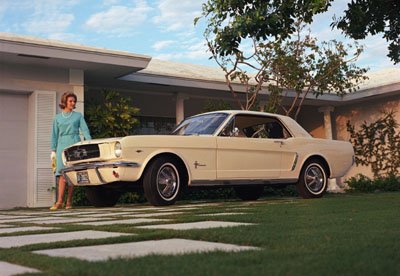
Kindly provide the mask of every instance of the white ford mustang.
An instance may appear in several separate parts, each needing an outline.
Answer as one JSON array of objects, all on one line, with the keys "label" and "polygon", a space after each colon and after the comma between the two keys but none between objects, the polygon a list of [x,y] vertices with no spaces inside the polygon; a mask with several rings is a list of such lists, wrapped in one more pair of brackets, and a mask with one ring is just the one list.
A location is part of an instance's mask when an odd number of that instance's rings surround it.
[{"label": "white ford mustang", "polygon": [[343,176],[353,164],[354,156],[352,145],[348,142],[313,138],[297,123],[291,118],[275,114],[245,111],[219,111],[196,115],[182,121],[170,135],[146,135],[128,136],[121,138],[99,139],[80,142],[64,150],[63,158],[66,168],[62,171],[67,180],[77,186],[86,186],[87,197],[94,206],[114,206],[121,192],[142,188],[148,201],[154,205],[169,205],[174,203],[183,188],[196,186],[233,187],[239,197],[245,200],[254,200],[261,196],[264,185],[285,184],[296,184],[300,195],[305,198],[321,197],[326,190],[328,179]]}]

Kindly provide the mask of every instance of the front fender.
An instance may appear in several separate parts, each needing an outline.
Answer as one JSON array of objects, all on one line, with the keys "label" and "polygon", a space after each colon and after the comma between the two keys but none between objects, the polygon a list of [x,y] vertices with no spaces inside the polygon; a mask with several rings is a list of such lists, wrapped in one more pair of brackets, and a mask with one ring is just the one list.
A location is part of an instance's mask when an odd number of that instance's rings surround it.
[{"label": "front fender", "polygon": [[152,160],[158,156],[160,156],[166,154],[170,154],[174,155],[182,161],[187,171],[188,175],[188,183],[191,183],[191,172],[186,159],[178,152],[171,149],[165,149],[161,150],[156,150],[147,155],[143,161],[139,173],[139,174],[141,178],[143,174],[148,165]]}]

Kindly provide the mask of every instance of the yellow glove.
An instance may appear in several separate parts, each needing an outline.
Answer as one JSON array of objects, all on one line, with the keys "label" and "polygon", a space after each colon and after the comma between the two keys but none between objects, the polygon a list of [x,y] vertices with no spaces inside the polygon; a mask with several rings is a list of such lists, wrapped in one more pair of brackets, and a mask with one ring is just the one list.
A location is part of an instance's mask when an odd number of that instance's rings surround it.
[{"label": "yellow glove", "polygon": [[53,151],[52,150],[51,157],[51,163],[53,174],[55,174],[57,165],[56,162],[57,164],[56,159],[56,153]]}]

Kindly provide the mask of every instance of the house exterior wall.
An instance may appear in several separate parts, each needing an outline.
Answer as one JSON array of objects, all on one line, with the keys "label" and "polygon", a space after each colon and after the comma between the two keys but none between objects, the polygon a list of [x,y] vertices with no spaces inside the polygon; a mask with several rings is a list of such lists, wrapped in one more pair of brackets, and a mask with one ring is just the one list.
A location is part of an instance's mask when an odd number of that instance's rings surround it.
[{"label": "house exterior wall", "polygon": [[[349,119],[351,124],[355,126],[356,130],[358,130],[360,126],[364,121],[368,124],[373,122],[380,118],[382,111],[395,111],[395,117],[397,122],[400,123],[400,90],[398,95],[382,99],[378,99],[349,104],[344,106],[336,107],[332,117],[334,128],[334,138],[340,140],[349,140],[350,135],[347,131],[346,124]],[[355,175],[361,173],[372,178],[373,175],[370,167],[366,166],[358,166],[354,165],[342,180]],[[399,127],[396,131],[400,131]]]},{"label": "house exterior wall", "polygon": [[28,95],[24,93],[14,93],[0,92],[0,180],[0,208],[8,208],[18,206],[26,206],[27,192],[27,161],[26,157],[27,147],[27,142],[26,138],[28,133]]},{"label": "house exterior wall", "polygon": [[[32,179],[31,175],[35,175],[34,170],[38,163],[46,163],[51,171],[50,156],[50,142],[48,146],[49,154],[42,158],[47,160],[35,160],[34,156],[45,156],[36,154],[35,142],[33,138],[40,136],[40,129],[33,127],[38,110],[37,105],[32,99],[36,92],[45,91],[56,94],[55,101],[50,104],[49,108],[57,108],[59,113],[58,103],[62,94],[66,91],[72,91],[78,95],[77,111],[83,112],[83,103],[84,99],[83,86],[83,71],[78,69],[63,69],[25,64],[9,64],[2,62],[0,65],[0,93],[11,95],[6,98],[12,98],[12,103],[6,104],[5,96],[2,97],[2,104],[7,106],[1,109],[5,112],[9,109],[16,111],[17,116],[11,116],[11,119],[19,122],[13,123],[14,127],[12,131],[16,133],[16,139],[12,140],[6,135],[0,135],[0,144],[5,145],[10,145],[10,149],[17,148],[10,158],[10,156],[0,156],[0,160],[1,168],[7,168],[7,175],[19,176],[14,179],[19,183],[12,183],[0,178],[0,187],[3,192],[0,201],[0,208],[21,207],[29,206],[33,207],[48,206],[51,202],[40,202],[33,200],[38,197],[37,190],[37,180]],[[6,124],[9,125],[10,117],[0,116],[0,125]],[[12,160],[13,166],[3,166],[3,164],[9,162]],[[45,126],[47,130],[52,128],[51,123]],[[39,174],[36,179],[42,179]],[[25,153],[20,154],[21,150]],[[5,196],[9,194],[14,196]]]}]

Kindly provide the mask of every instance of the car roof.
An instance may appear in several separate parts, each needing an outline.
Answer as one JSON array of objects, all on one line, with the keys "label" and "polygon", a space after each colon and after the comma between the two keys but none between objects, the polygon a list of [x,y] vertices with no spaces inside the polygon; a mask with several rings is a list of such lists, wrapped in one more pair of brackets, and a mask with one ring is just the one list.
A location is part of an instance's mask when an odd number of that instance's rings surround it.
[{"label": "car roof", "polygon": [[212,114],[220,114],[222,113],[230,115],[235,115],[239,114],[250,115],[273,116],[272,117],[278,118],[289,128],[291,133],[296,137],[300,137],[311,138],[311,135],[302,127],[294,120],[291,117],[283,115],[273,113],[263,112],[254,111],[240,110],[218,110],[220,111],[215,111],[204,113],[198,114],[190,117],[188,118],[193,118],[198,116]]}]

